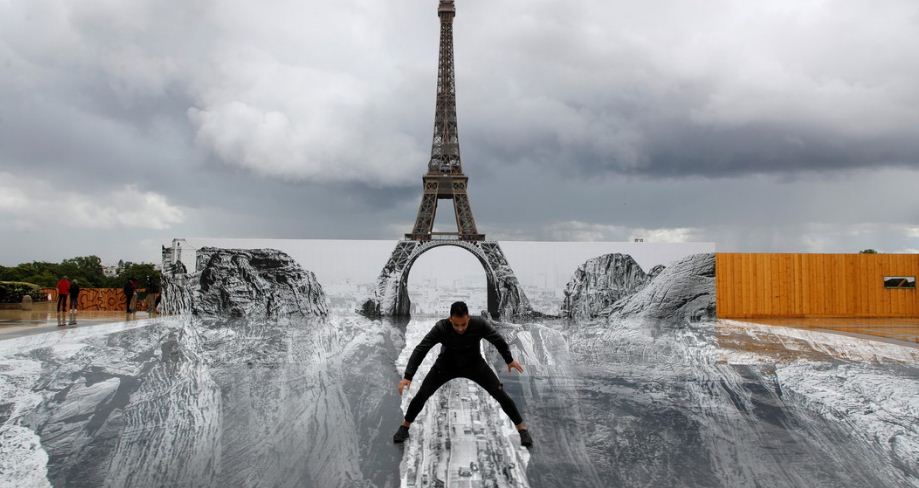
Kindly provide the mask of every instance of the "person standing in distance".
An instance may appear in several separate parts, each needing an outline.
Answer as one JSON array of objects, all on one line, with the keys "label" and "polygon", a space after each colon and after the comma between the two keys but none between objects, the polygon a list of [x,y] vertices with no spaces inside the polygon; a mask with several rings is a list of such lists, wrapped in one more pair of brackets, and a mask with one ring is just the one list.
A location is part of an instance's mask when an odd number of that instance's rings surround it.
[{"label": "person standing in distance", "polygon": [[123,292],[126,298],[126,314],[129,315],[135,311],[132,308],[132,300],[134,297],[136,287],[135,287],[133,278],[126,281],[123,287]]},{"label": "person standing in distance", "polygon": [[482,387],[497,401],[514,424],[520,436],[521,445],[531,447],[533,442],[526,425],[514,402],[504,390],[501,382],[480,353],[480,339],[486,339],[496,347],[505,361],[509,372],[513,369],[523,373],[522,365],[512,357],[509,346],[503,337],[483,317],[469,317],[466,303],[459,301],[451,305],[449,318],[438,321],[415,348],[407,364],[404,375],[397,388],[400,395],[407,390],[418,367],[429,350],[437,343],[441,343],[441,351],[435,363],[424,379],[417,393],[410,403],[402,423],[393,437],[394,443],[403,443],[409,436],[409,428],[430,396],[440,387],[452,379],[460,377],[470,379]]},{"label": "person standing in distance", "polygon": [[69,295],[71,283],[67,276],[63,276],[56,284],[58,294],[57,313],[67,313],[67,300]]},{"label": "person standing in distance", "polygon": [[71,316],[70,321],[71,325],[76,324],[76,315],[78,307],[78,303],[80,291],[80,287],[77,279],[74,279],[71,283],[69,291],[70,303],[70,308]]}]

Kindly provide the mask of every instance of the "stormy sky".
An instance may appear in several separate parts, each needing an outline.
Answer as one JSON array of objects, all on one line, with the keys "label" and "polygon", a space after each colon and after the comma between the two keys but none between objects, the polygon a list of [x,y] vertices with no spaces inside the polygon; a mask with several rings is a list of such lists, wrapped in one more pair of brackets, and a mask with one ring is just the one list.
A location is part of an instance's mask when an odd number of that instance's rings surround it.
[{"label": "stormy sky", "polygon": [[[885,252],[919,252],[919,4],[912,0],[647,1],[591,0],[457,0],[455,41],[461,150],[477,224],[492,239],[507,240],[714,241],[719,251],[854,252],[870,247]],[[409,230],[416,215],[431,142],[439,27],[435,0],[241,1],[0,0],[0,264],[97,254],[105,260],[157,261],[160,245],[176,237],[396,239]],[[446,227],[451,210],[443,200],[437,223]]]}]

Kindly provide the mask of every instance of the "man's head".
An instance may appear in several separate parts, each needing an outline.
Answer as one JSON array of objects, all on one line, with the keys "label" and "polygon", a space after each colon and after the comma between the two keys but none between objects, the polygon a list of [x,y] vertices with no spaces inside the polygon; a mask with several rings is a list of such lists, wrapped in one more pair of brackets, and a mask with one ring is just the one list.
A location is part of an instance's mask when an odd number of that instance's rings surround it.
[{"label": "man's head", "polygon": [[464,334],[468,326],[469,318],[467,305],[461,301],[452,303],[450,310],[450,315],[449,319],[455,331],[460,334]]}]

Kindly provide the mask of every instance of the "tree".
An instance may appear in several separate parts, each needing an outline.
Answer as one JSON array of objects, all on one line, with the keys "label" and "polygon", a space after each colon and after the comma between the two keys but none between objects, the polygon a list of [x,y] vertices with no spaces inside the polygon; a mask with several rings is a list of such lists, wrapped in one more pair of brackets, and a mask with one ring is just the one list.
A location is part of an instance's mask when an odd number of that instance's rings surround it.
[{"label": "tree", "polygon": [[31,283],[44,287],[53,287],[61,276],[60,265],[55,263],[39,262],[33,262],[31,263],[23,263],[13,267],[4,267],[0,266],[0,280],[5,281],[11,281]]},{"label": "tree", "polygon": [[128,280],[133,279],[137,280],[138,287],[145,288],[152,286],[160,288],[161,278],[160,272],[155,269],[153,264],[139,264],[127,262],[118,275],[112,278],[108,278],[105,285],[110,288],[121,288]]},{"label": "tree", "polygon": [[158,287],[160,283],[160,273],[154,269],[154,264],[136,264],[119,260],[119,267],[117,276],[110,278],[105,276],[100,258],[96,256],[84,256],[65,259],[60,263],[38,262],[24,263],[11,267],[0,266],[0,281],[25,282],[48,288],[55,287],[59,279],[66,275],[72,280],[77,279],[83,288],[121,288],[128,279],[133,278],[137,280],[139,287],[147,287],[149,283]]},{"label": "tree", "polygon": [[867,249],[860,251],[860,254],[877,254],[877,251],[873,249]]},{"label": "tree", "polygon": [[61,264],[61,273],[65,274],[72,279],[78,279],[85,287],[103,287],[106,280],[100,258],[96,256],[85,256],[66,259]]}]

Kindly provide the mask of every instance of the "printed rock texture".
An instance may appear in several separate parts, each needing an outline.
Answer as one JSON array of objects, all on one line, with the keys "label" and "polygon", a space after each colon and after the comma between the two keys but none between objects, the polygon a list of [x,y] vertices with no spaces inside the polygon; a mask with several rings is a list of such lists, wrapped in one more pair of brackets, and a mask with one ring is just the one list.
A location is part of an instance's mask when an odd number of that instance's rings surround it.
[{"label": "printed rock texture", "polygon": [[715,257],[713,253],[702,253],[688,256],[674,263],[662,271],[643,288],[631,295],[615,303],[611,308],[611,317],[621,318],[628,317],[646,317],[660,319],[670,319],[694,322],[702,320],[715,318]]},{"label": "printed rock texture", "polygon": [[590,259],[577,268],[572,278],[568,283],[564,292],[565,296],[561,309],[561,315],[571,318],[586,318],[609,315],[608,308],[621,299],[634,293],[644,287],[650,279],[633,258],[627,254],[613,253],[603,255]]},{"label": "printed rock texture", "polygon": [[565,297],[561,307],[563,317],[584,319],[598,317],[643,317],[684,321],[696,321],[715,318],[715,291],[714,287],[715,261],[713,252],[687,256],[667,266],[657,264],[646,274],[634,259],[626,254],[612,253],[593,258],[578,267],[565,289]]},{"label": "printed rock texture", "polygon": [[173,273],[170,277],[164,272],[167,312],[172,313],[190,312],[197,316],[210,317],[243,317],[256,318],[263,317],[328,315],[327,299],[314,273],[303,269],[298,263],[285,253],[272,249],[225,249],[207,247],[197,250],[197,270],[191,274]]}]

